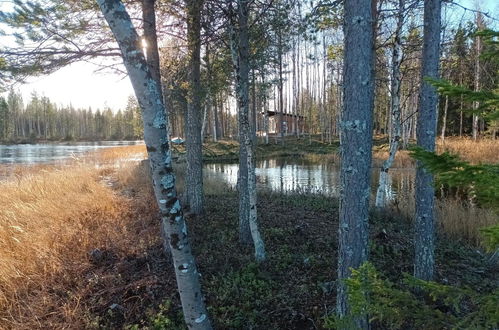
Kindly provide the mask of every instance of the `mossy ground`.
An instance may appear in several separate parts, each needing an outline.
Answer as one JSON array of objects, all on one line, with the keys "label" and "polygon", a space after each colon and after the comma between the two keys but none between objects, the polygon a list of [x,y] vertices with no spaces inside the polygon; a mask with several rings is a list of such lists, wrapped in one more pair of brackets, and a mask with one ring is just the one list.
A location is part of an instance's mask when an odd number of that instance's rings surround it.
[{"label": "mossy ground", "polygon": [[[238,201],[236,192],[227,190],[206,196],[206,212],[202,217],[188,216],[188,224],[194,251],[197,261],[207,305],[215,328],[222,329],[323,329],[325,317],[334,311],[336,289],[337,235],[338,201],[321,195],[289,194],[285,195],[266,192],[259,193],[258,204],[259,220],[267,251],[267,261],[255,265],[251,246],[241,246],[238,241],[237,220]],[[401,283],[403,272],[412,273],[413,250],[412,237],[412,226],[409,220],[396,215],[373,213],[371,217],[371,234],[370,257],[375,266],[388,278],[396,283]],[[468,286],[479,292],[488,293],[497,288],[495,270],[484,254],[466,244],[441,236],[437,248],[437,282],[463,287]],[[180,306],[173,275],[168,264],[163,259],[160,245],[154,245],[152,254],[155,258],[133,269],[133,277],[138,280],[150,273],[149,267],[162,270],[158,276],[164,284],[152,289],[156,304],[150,304],[142,313],[120,319],[119,326],[135,324],[134,328],[157,328],[153,324],[168,324],[168,328],[183,328]],[[116,302],[128,310],[127,301],[130,292],[121,290],[114,296]],[[98,314],[100,322],[114,328],[116,320],[109,318],[105,308]],[[137,300],[148,299],[150,293],[135,293]],[[444,308],[434,302],[434,308]]]}]

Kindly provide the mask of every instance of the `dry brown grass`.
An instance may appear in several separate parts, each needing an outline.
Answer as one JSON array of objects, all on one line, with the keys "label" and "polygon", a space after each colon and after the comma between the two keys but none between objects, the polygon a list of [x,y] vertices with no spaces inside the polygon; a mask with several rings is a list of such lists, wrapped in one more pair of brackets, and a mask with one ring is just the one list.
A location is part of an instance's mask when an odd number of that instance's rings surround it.
[{"label": "dry brown grass", "polygon": [[[2,184],[0,195],[0,293],[0,308],[3,320],[15,328],[30,324],[29,320],[38,321],[46,315],[38,307],[50,307],[58,299],[51,292],[62,274],[75,271],[73,267],[80,268],[89,261],[85,252],[99,245],[106,245],[112,243],[104,237],[114,236],[114,226],[110,227],[105,225],[108,219],[119,221],[119,210],[115,208],[115,196],[99,183],[96,172],[86,168],[71,168],[73,169],[51,171],[25,176],[18,181],[12,181]],[[46,313],[57,313],[71,314],[76,306],[65,306],[64,310],[52,311],[48,308]],[[49,306],[39,306],[40,299],[49,302]]]},{"label": "dry brown grass", "polygon": [[[6,172],[10,176],[0,183],[0,329],[30,329],[97,328],[101,326],[99,317],[109,312],[109,306],[116,301],[126,302],[126,314],[118,321],[136,322],[144,317],[147,308],[158,305],[166,297],[175,300],[175,287],[169,264],[164,262],[156,204],[152,194],[148,163],[128,160],[141,158],[145,151],[144,146],[129,146],[105,149],[58,166],[44,166],[16,167]],[[106,256],[104,264],[94,262],[89,253],[95,249],[104,252]],[[204,185],[208,194],[223,190],[220,183],[208,184]],[[148,270],[149,264],[163,264],[162,269]],[[175,170],[180,174],[185,170],[182,164]],[[146,268],[140,265],[144,262],[148,263]],[[160,257],[160,261],[150,261]]]},{"label": "dry brown grass", "polygon": [[[439,139],[438,138],[436,148],[438,153],[448,152],[459,155],[462,159],[470,162],[474,164],[481,163],[499,163],[499,140],[483,139],[475,141],[470,138],[446,138],[444,142]],[[404,150],[397,151],[397,153],[395,161],[393,165],[394,168],[409,167],[414,167],[415,162],[410,156],[408,151]],[[378,167],[382,166],[383,162],[388,158],[388,145],[385,144],[379,147],[375,147],[373,150],[373,165]]]},{"label": "dry brown grass", "polygon": [[130,146],[122,146],[107,148],[85,154],[79,161],[87,163],[94,163],[102,165],[105,164],[112,164],[118,161],[124,162],[125,161],[133,161],[146,158],[146,150],[145,145],[132,145]]},{"label": "dry brown grass", "polygon": [[443,143],[439,138],[437,145],[437,151],[440,152],[448,151],[454,154],[458,154],[461,158],[474,164],[480,163],[499,163],[499,140],[486,139],[482,139],[475,141],[470,138],[447,138]]},{"label": "dry brown grass", "polygon": [[497,224],[498,220],[497,214],[491,210],[470,206],[468,203],[454,199],[447,198],[449,199],[437,200],[436,209],[438,225],[443,232],[451,237],[469,242],[478,247],[483,246],[483,237],[480,232],[480,229]]},{"label": "dry brown grass", "polygon": [[[494,211],[470,205],[467,201],[460,200],[453,197],[448,197],[444,198],[437,198],[435,202],[435,212],[437,219],[437,227],[440,232],[454,239],[466,241],[479,248],[483,247],[483,237],[480,232],[481,229],[497,224],[499,220],[497,215]],[[414,219],[415,209],[414,199],[396,200],[392,206],[392,210],[396,216],[401,215],[408,219]]]},{"label": "dry brown grass", "polygon": [[[126,182],[139,192],[132,207],[129,199],[113,190],[113,180],[108,174],[117,170],[113,167],[97,167],[93,165],[73,164],[58,168],[33,167],[25,170],[18,169],[8,180],[0,183],[0,328],[21,329],[46,328],[80,328],[91,323],[87,313],[94,306],[83,306],[83,297],[89,294],[87,284],[87,272],[91,265],[89,252],[97,248],[102,251],[111,251],[117,256],[143,253],[153,242],[158,240],[158,229],[154,223],[154,205],[150,205],[150,196],[147,192],[143,173],[130,173],[139,170],[136,164],[128,163],[130,181]],[[99,158],[110,162],[115,157],[133,154],[139,147],[126,150],[117,148],[100,153]],[[131,181],[131,177],[138,178],[135,183]],[[121,169],[125,173],[126,166],[122,165]],[[144,204],[136,210],[140,203]]]}]

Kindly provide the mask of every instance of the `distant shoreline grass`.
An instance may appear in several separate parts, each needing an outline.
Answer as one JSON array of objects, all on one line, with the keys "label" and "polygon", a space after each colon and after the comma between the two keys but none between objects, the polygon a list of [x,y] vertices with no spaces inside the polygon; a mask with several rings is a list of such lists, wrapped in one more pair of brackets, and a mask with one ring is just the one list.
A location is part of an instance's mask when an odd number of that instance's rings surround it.
[{"label": "distant shoreline grass", "polygon": [[[271,139],[269,144],[265,144],[260,141],[255,148],[255,155],[257,159],[263,159],[285,157],[304,157],[318,155],[326,156],[329,155],[336,155],[338,151],[339,143],[335,142],[330,144],[321,142],[315,139],[303,138],[287,137],[285,141],[284,145]],[[239,143],[234,140],[220,140],[216,142],[206,140],[203,144],[203,161],[211,163],[214,162],[236,162],[239,158]],[[184,161],[185,153],[185,145],[173,145],[174,154],[179,157],[180,161]]]},{"label": "distant shoreline grass", "polygon": [[[263,159],[287,157],[299,157],[319,161],[338,156],[339,152],[339,140],[334,140],[330,143],[321,141],[320,136],[304,137],[298,138],[293,136],[286,137],[283,145],[279,140],[273,138],[269,139],[269,145],[259,139],[255,149],[256,159]],[[447,151],[453,153],[474,164],[480,163],[499,163],[499,140],[483,139],[475,141],[470,138],[449,137],[443,142],[438,138],[436,146],[439,153]],[[223,139],[216,142],[206,140],[203,144],[203,161],[208,163],[219,162],[237,162],[239,158],[239,143],[234,140],[227,140]],[[375,166],[379,167],[388,156],[389,145],[386,136],[378,136],[374,138],[373,157]],[[39,140],[33,141],[25,140],[23,141],[13,141],[12,144],[52,143],[90,142],[99,142],[99,140]],[[414,161],[408,156],[408,152],[404,150],[399,150],[394,167],[414,166]],[[177,145],[173,144],[171,149],[179,162],[185,161],[185,145]],[[133,140],[114,140],[101,140],[102,142],[115,141],[135,141]],[[2,140],[0,144],[11,144]]]},{"label": "distant shoreline grass", "polygon": [[[286,137],[284,144],[274,139],[270,139],[268,144],[263,143],[260,139],[255,148],[255,155],[257,159],[262,159],[286,157],[299,157],[319,161],[326,160],[332,157],[337,158],[339,154],[339,141],[335,140],[331,143],[321,141],[319,136],[315,136],[311,138],[307,137],[298,138],[296,137]],[[475,164],[480,162],[485,163],[499,163],[499,140],[483,139],[475,141],[470,138],[457,138],[449,137],[443,142],[438,138],[436,146],[437,152],[441,153],[446,151],[457,154],[465,160]],[[237,162],[239,158],[239,142],[232,140],[219,140],[218,142],[206,141],[203,145],[203,161],[210,163],[217,162]],[[388,157],[389,146],[386,137],[376,137],[374,141],[373,150],[373,159],[375,167],[380,167],[385,159]],[[412,167],[415,163],[406,150],[399,150],[395,162],[394,167]],[[185,145],[173,145],[174,154],[178,157],[180,161],[185,161]]]},{"label": "distant shoreline grass", "polygon": [[49,143],[53,144],[62,143],[83,143],[87,142],[91,143],[96,142],[103,142],[120,141],[124,142],[131,141],[129,142],[138,141],[141,139],[126,138],[120,139],[115,139],[111,138],[107,139],[75,139],[71,138],[63,139],[54,139],[32,138],[34,139],[28,138],[23,139],[5,140],[0,140],[0,145],[15,145],[20,144],[18,145],[29,144],[40,144]]}]

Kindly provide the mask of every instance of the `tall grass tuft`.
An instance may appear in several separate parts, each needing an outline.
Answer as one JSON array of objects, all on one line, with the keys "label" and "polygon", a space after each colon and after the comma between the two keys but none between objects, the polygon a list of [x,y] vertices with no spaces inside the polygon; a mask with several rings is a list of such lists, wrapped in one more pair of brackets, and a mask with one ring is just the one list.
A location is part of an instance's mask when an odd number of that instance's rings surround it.
[{"label": "tall grass tuft", "polygon": [[[110,251],[115,257],[144,253],[148,247],[158,241],[159,226],[155,217],[156,207],[147,190],[150,186],[142,173],[144,166],[138,166],[134,163],[123,164],[117,169],[113,167],[97,167],[93,164],[80,163],[61,167],[30,169],[24,172],[20,169],[8,179],[0,183],[0,328],[24,329],[80,327],[90,324],[87,313],[94,306],[82,306],[85,296],[89,294],[87,287],[94,278],[88,272],[92,262],[91,251]],[[114,176],[109,175],[115,171],[127,173],[129,189],[135,189],[133,208],[130,197],[115,188],[118,184]],[[128,152],[121,150],[114,157],[121,157]],[[105,156],[110,163],[113,156]]]}]

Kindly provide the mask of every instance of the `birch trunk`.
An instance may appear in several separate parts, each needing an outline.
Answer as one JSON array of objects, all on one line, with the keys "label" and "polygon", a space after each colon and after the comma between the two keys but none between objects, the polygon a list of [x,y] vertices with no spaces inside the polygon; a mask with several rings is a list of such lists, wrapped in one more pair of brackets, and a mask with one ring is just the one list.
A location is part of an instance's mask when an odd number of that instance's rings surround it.
[{"label": "birch trunk", "polygon": [[[213,142],[217,142],[218,138],[217,125],[218,118],[217,117],[217,109],[216,100],[214,101],[215,96],[211,87],[212,86],[208,86],[207,95],[207,100],[206,100],[208,108],[207,110],[210,114],[212,121],[211,125],[212,135]],[[209,43],[206,43],[205,50],[206,66],[207,78],[208,82],[212,82],[212,69],[210,59],[211,52],[210,51],[210,47]]]},{"label": "birch trunk", "polygon": [[[298,43],[297,50],[298,48],[297,55],[297,77],[296,104],[296,113],[297,117],[295,118],[296,122],[297,134],[296,134],[299,139],[300,137],[301,132],[300,123],[300,117],[299,117],[302,111],[303,106],[301,102],[301,97],[300,93],[302,92],[301,90],[302,68],[301,64],[300,47],[300,37],[297,37],[297,45]],[[301,7],[299,4],[298,7],[300,18],[301,16]]]},{"label": "birch trunk", "polygon": [[[417,145],[428,151],[434,151],[436,131],[438,97],[436,89],[422,78],[429,77],[439,79],[439,54],[441,19],[441,0],[426,0],[424,4],[424,30],[421,84],[417,122]],[[425,280],[432,280],[434,268],[434,237],[435,233],[434,214],[434,199],[433,176],[418,162],[416,172],[416,210],[415,233],[415,255],[414,274],[417,278]]]},{"label": "birch trunk", "polygon": [[[350,276],[352,268],[356,269],[367,260],[368,246],[368,224],[370,189],[370,184],[372,137],[372,126],[374,91],[373,11],[370,0],[345,1],[344,33],[345,37],[344,70],[343,74],[344,80],[344,100],[340,123],[341,131],[341,181],[339,223],[339,247],[338,270],[337,311],[340,317],[346,316],[349,310],[344,280]],[[367,323],[359,320],[358,325],[362,328],[367,327]]]},{"label": "birch trunk", "polygon": [[251,112],[251,133],[254,145],[258,144],[257,143],[257,108],[256,101],[257,103],[256,94],[256,81],[255,70],[254,68],[250,71],[252,71],[252,80],[251,87],[252,91]]},{"label": "birch trunk", "polygon": [[202,146],[201,89],[200,75],[201,25],[201,13],[203,1],[195,0],[186,0],[187,20],[188,55],[189,59],[189,79],[188,98],[186,128],[186,148],[187,168],[185,182],[186,199],[191,212],[197,214],[201,214],[204,209],[203,180],[202,163]]},{"label": "birch trunk", "polygon": [[281,144],[284,144],[284,119],[283,115],[284,110],[283,89],[283,59],[282,38],[280,28],[278,34],[278,41],[279,73],[279,81],[278,85],[279,101],[279,125],[281,141]]},{"label": "birch trunk", "polygon": [[393,164],[397,152],[399,147],[399,142],[401,138],[401,120],[400,97],[401,78],[402,48],[401,40],[403,24],[405,0],[399,0],[398,4],[397,23],[392,53],[391,88],[391,128],[389,157],[384,162],[380,172],[378,188],[376,195],[375,206],[378,208],[382,208],[386,206],[387,198],[387,190],[389,170]]},{"label": "birch trunk", "polygon": [[296,39],[293,43],[292,52],[291,59],[292,57],[291,63],[292,61],[292,92],[291,96],[292,102],[292,109],[291,114],[293,115],[292,122],[292,127],[293,125],[292,131],[291,129],[292,134],[297,135],[297,120],[296,122],[297,114],[297,79],[296,56]]},{"label": "birch trunk", "polygon": [[441,138],[442,142],[444,142],[445,138],[446,126],[448,109],[449,101],[449,97],[445,95],[444,115],[443,113],[442,125]]},{"label": "birch trunk", "polygon": [[[231,43],[231,52],[236,78],[236,90],[238,106],[239,118],[240,159],[239,178],[239,197],[240,237],[245,243],[248,238],[241,235],[247,236],[248,230],[253,241],[255,253],[255,259],[259,262],[265,260],[265,251],[263,242],[258,229],[256,200],[257,202],[253,142],[249,119],[249,51],[248,18],[248,0],[237,0],[237,18],[232,17],[232,23],[230,27]],[[237,20],[237,30],[234,25]]]},{"label": "birch trunk", "polygon": [[261,71],[261,76],[263,88],[263,94],[262,92],[263,98],[263,122],[265,133],[265,144],[268,145],[269,143],[269,119],[268,114],[269,108],[268,110],[267,91],[265,75],[265,71],[263,68]]},{"label": "birch trunk", "polygon": [[144,135],[150,163],[154,190],[161,216],[162,227],[170,246],[185,321],[189,329],[212,329],[210,324],[200,288],[199,276],[188,239],[186,225],[179,200],[177,199],[175,185],[175,177],[173,172],[171,152],[168,145],[166,128],[167,124],[163,103],[160,94],[160,88],[152,76],[141,50],[141,43],[128,14],[120,0],[96,0],[120,47],[124,63],[133,86],[137,98],[141,107],[144,126]]},{"label": "birch trunk", "polygon": [[[474,79],[474,89],[477,93],[480,89],[480,64],[481,42],[481,37],[477,35],[476,40],[476,51]],[[472,135],[475,142],[478,138],[479,134],[479,117],[477,114],[473,114],[472,121]],[[480,30],[482,24],[481,21],[481,16],[477,13],[477,26]],[[473,105],[473,109],[476,111],[479,107],[479,102],[474,100]]]},{"label": "birch trunk", "polygon": [[205,134],[206,130],[206,126],[208,119],[208,114],[210,111],[210,107],[208,102],[207,103],[203,110],[203,115],[201,131],[201,141],[205,140],[204,139]]},{"label": "birch trunk", "polygon": [[213,133],[214,131],[213,137],[213,141],[216,142],[218,141],[219,135],[218,113],[218,110],[216,97],[214,94],[215,99],[214,100],[212,108],[213,110]]}]

